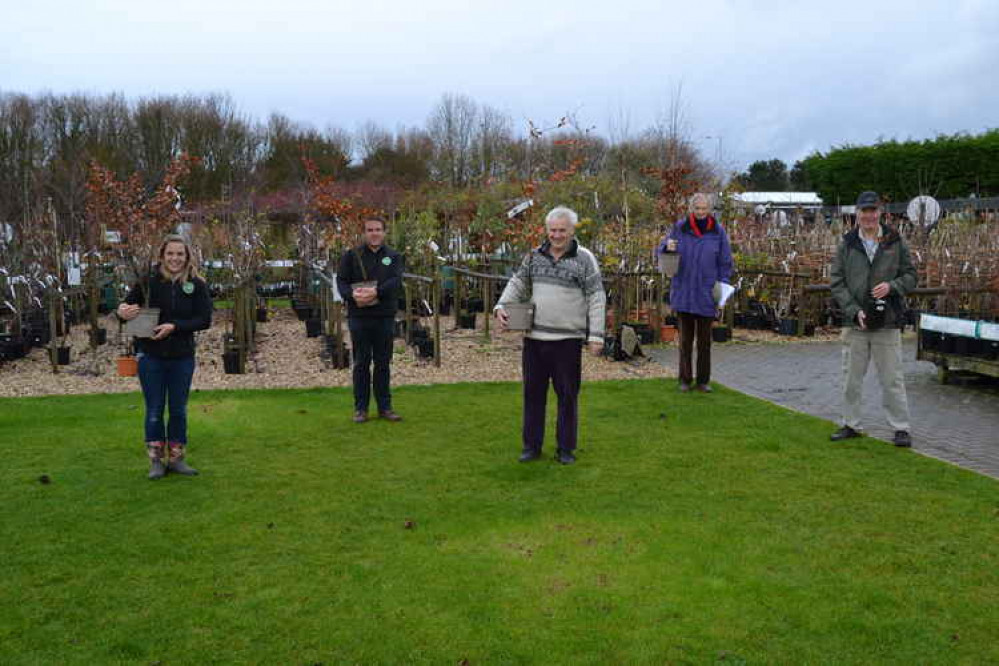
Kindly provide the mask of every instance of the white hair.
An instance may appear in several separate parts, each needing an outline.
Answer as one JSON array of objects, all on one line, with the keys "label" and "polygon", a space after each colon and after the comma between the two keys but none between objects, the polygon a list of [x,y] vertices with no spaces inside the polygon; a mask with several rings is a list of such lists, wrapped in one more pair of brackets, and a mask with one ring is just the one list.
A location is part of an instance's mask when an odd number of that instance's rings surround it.
[{"label": "white hair", "polygon": [[698,201],[702,202],[708,206],[709,210],[713,207],[712,197],[707,194],[698,192],[694,194],[690,197],[689,204],[691,211]]},{"label": "white hair", "polygon": [[574,228],[578,225],[578,216],[576,212],[569,208],[564,206],[557,206],[546,215],[545,222],[546,229],[551,222],[557,219],[564,219]]}]

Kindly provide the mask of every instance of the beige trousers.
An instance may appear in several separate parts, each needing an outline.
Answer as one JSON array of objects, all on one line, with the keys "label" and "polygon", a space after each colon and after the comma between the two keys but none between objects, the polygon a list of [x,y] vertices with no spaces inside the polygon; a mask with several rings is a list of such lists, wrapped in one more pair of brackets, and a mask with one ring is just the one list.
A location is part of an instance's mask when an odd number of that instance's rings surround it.
[{"label": "beige trousers", "polygon": [[864,379],[872,358],[882,387],[882,402],[888,423],[894,430],[908,431],[910,427],[910,418],[905,387],[902,361],[901,334],[900,329],[886,329],[875,331],[864,331],[846,327],[842,332],[843,352],[843,424],[861,431],[862,393]]}]

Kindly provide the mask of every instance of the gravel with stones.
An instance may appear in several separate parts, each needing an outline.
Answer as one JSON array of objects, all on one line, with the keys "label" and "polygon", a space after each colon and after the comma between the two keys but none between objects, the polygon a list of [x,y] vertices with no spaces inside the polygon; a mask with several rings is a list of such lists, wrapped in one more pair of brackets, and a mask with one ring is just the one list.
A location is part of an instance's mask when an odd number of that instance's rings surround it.
[{"label": "gravel with stones", "polygon": [[[198,335],[197,368],[193,382],[194,389],[305,388],[351,385],[350,369],[334,369],[320,357],[321,338],[307,338],[304,323],[297,320],[290,309],[271,310],[269,322],[258,325],[257,352],[250,360],[247,375],[226,375],[221,358],[223,337],[231,322],[229,310],[216,311],[213,328]],[[58,374],[53,374],[46,349],[34,349],[27,357],[0,365],[0,397],[129,392],[140,390],[137,377],[117,377],[115,359],[124,347],[117,339],[117,323],[110,317],[100,323],[109,330],[108,344],[91,351],[87,339],[87,326],[75,326],[67,339],[72,348],[70,366],[60,366]],[[521,333],[493,334],[488,341],[483,338],[481,313],[476,331],[455,329],[453,318],[442,319],[443,344],[442,367],[436,368],[432,361],[417,359],[413,346],[408,348],[400,338],[396,340],[392,371],[392,385],[496,381],[519,381],[521,377],[520,363]],[[584,352],[583,380],[621,379],[671,376],[671,371],[642,358],[626,362],[616,362]]]}]

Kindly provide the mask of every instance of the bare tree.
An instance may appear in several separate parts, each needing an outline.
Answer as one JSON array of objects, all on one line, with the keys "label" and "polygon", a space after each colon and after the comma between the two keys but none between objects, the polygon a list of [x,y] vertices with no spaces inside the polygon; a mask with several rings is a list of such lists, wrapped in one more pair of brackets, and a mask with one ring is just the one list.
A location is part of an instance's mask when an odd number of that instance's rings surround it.
[{"label": "bare tree", "polygon": [[503,159],[507,148],[512,141],[512,121],[508,115],[490,106],[484,105],[480,111],[473,145],[474,151],[476,176],[484,181],[504,175],[508,171],[508,166]]},{"label": "bare tree", "polygon": [[434,175],[439,179],[454,186],[461,186],[468,183],[473,159],[473,145],[477,121],[479,116],[477,104],[467,95],[444,94],[428,120],[428,132],[434,141],[435,155],[432,166]]},{"label": "bare tree", "polygon": [[355,146],[358,152],[357,158],[362,162],[380,150],[392,147],[393,139],[391,132],[370,119],[359,127],[356,133],[356,139]]}]

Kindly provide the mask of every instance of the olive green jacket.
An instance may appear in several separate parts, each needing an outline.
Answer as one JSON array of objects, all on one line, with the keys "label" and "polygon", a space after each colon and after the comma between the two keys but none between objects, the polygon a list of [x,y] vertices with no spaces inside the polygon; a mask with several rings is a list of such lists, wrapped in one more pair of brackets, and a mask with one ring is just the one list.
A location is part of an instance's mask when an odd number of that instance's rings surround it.
[{"label": "olive green jacket", "polygon": [[844,314],[845,320],[856,326],[857,313],[865,308],[871,299],[870,293],[873,286],[885,281],[892,287],[886,300],[888,304],[884,328],[900,328],[904,325],[905,297],[917,284],[917,272],[912,263],[909,249],[897,231],[881,223],[882,234],[873,261],[869,260],[857,227],[844,235],[832,263],[831,272],[831,292]]}]

